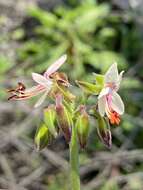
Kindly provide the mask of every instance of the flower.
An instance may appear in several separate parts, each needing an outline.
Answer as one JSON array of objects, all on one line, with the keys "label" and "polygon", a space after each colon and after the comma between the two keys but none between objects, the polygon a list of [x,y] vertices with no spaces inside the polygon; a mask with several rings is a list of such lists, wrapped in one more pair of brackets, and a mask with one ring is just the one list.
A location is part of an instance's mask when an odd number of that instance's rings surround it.
[{"label": "flower", "polygon": [[111,65],[111,66],[108,70],[105,75],[104,82],[104,86],[100,93],[98,97],[98,106],[99,112],[102,117],[106,114],[109,119],[111,124],[117,124],[117,126],[120,122],[120,114],[121,116],[124,112],[124,104],[121,98],[117,92],[120,86],[120,85],[124,71],[123,71],[119,74],[118,75],[117,63],[115,63]]},{"label": "flower", "polygon": [[12,93],[12,97],[11,95],[8,99],[18,100],[22,100],[30,98],[34,96],[36,96],[41,93],[44,93],[37,102],[34,107],[38,107],[39,106],[43,103],[47,95],[51,89],[53,82],[51,75],[56,72],[65,61],[66,61],[67,57],[66,55],[63,55],[55,62],[49,67],[43,75],[41,75],[37,73],[32,73],[32,77],[35,82],[38,83],[37,85],[31,88],[27,89],[25,87],[22,83],[18,83],[18,87],[15,89],[8,90],[8,92]]}]

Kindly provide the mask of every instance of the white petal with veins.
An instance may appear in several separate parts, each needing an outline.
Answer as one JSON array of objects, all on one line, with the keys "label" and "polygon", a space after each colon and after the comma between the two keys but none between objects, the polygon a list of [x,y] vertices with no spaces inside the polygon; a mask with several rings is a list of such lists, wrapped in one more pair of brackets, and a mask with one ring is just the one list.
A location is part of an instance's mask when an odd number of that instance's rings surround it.
[{"label": "white petal with veins", "polygon": [[106,100],[105,97],[101,97],[98,101],[98,107],[100,115],[103,117],[105,113]]},{"label": "white petal with veins", "polygon": [[118,77],[118,82],[116,82],[116,91],[118,91],[120,86],[120,84],[122,80],[122,78],[124,71],[121,71]]},{"label": "white petal with veins", "polygon": [[49,91],[48,89],[39,99],[34,106],[36,108],[40,106],[44,101],[46,98]]},{"label": "white petal with veins", "polygon": [[98,99],[99,99],[104,96],[108,94],[110,92],[110,88],[108,87],[106,87],[102,89],[98,97]]},{"label": "white petal with veins", "polygon": [[48,76],[57,71],[66,60],[67,59],[67,55],[64,55],[62,56],[55,62],[49,67],[45,73],[46,76]]},{"label": "white petal with veins", "polygon": [[112,97],[111,108],[119,114],[122,115],[124,112],[124,104],[121,98],[117,92],[116,94],[115,90],[112,95]]},{"label": "white petal with veins", "polygon": [[118,80],[118,74],[117,63],[113,63],[115,64],[112,64],[105,74],[105,83],[116,83]]},{"label": "white petal with veins", "polygon": [[37,73],[32,73],[32,76],[33,80],[39,84],[44,86],[47,87],[52,84],[52,82],[49,78],[49,80],[47,79],[43,76]]}]

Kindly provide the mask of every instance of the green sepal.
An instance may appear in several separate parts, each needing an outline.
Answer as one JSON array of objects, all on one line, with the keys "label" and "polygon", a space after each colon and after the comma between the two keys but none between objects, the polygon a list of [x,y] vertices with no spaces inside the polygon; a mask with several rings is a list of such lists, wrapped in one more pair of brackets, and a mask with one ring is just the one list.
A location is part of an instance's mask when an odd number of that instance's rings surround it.
[{"label": "green sepal", "polygon": [[76,98],[75,95],[74,95],[69,91],[67,87],[57,84],[57,83],[55,80],[52,88],[49,94],[51,97],[51,98],[55,99],[57,95],[57,94],[61,94],[63,97],[65,101],[66,99],[66,101],[71,103],[74,102],[75,98]]},{"label": "green sepal", "polygon": [[60,86],[58,84],[58,88],[61,93],[66,101],[73,102],[75,99],[75,95],[72,94],[66,87]]},{"label": "green sepal", "polygon": [[94,73],[95,77],[96,84],[100,86],[102,89],[104,86],[104,75]]},{"label": "green sepal", "polygon": [[76,81],[76,82],[78,85],[85,93],[90,94],[98,95],[99,94],[101,90],[101,86],[99,85],[93,84],[88,82],[82,81]]}]

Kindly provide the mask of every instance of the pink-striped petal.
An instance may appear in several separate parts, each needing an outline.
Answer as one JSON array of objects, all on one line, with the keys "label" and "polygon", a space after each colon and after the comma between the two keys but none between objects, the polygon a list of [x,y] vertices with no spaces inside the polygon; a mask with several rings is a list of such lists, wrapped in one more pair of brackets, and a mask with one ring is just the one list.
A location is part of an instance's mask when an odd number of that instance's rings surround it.
[{"label": "pink-striped petal", "polygon": [[67,55],[64,55],[62,56],[48,68],[44,75],[47,77],[51,75],[53,73],[57,71],[66,60],[67,59]]}]

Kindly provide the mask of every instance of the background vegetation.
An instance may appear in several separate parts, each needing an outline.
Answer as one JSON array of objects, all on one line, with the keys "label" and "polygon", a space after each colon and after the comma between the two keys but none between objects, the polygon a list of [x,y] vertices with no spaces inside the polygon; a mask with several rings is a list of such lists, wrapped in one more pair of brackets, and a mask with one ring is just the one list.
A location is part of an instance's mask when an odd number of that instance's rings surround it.
[{"label": "background vegetation", "polygon": [[[135,4],[131,1],[116,3],[116,1],[71,0],[65,1],[31,1],[28,3],[23,0],[16,4],[11,0],[6,3],[1,0],[0,5],[1,14],[0,19],[0,126],[0,188],[3,189],[19,190],[23,189],[34,190],[65,190],[69,189],[69,183],[67,175],[68,171],[68,146],[65,142],[62,136],[50,144],[48,148],[40,152],[35,152],[33,140],[36,129],[42,118],[41,113],[42,108],[34,110],[33,107],[34,100],[23,102],[8,102],[7,99],[6,89],[10,88],[15,85],[19,81],[24,82],[28,86],[32,86],[31,72],[43,73],[46,68],[63,53],[68,53],[68,62],[60,69],[68,73],[70,80],[74,86],[74,79],[81,79],[91,81],[94,79],[93,72],[99,72],[104,73],[109,66],[115,61],[118,62],[119,70],[125,69],[124,79],[122,83],[120,93],[125,103],[126,112],[119,127],[112,127],[113,139],[113,146],[111,150],[107,150],[100,142],[96,134],[96,124],[92,122],[90,139],[86,149],[80,152],[80,171],[83,189],[88,190],[121,190],[141,190],[143,186],[143,148],[142,144],[143,134],[143,60],[143,24],[140,18],[143,18],[142,3],[139,1]],[[80,93],[76,86],[73,90],[76,94]]]}]

